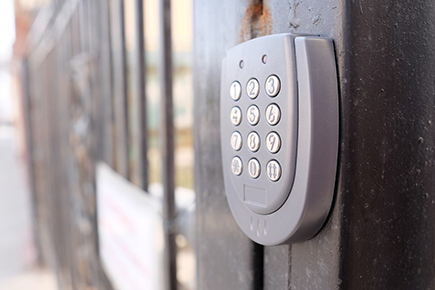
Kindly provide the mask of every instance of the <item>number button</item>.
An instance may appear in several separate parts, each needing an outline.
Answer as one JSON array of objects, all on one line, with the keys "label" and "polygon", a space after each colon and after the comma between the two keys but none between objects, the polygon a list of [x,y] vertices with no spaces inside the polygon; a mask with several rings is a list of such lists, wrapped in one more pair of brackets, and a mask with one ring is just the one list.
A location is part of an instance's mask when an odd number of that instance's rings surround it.
[{"label": "number button", "polygon": [[241,149],[242,145],[242,137],[240,133],[238,132],[233,132],[231,138],[231,145],[233,149],[237,151]]},{"label": "number button", "polygon": [[266,119],[269,124],[273,126],[274,125],[275,125],[280,121],[280,117],[281,113],[280,112],[280,108],[275,104],[271,104],[267,107],[266,112]]},{"label": "number button", "polygon": [[254,99],[258,96],[259,92],[259,85],[258,81],[254,78],[253,78],[248,81],[246,89],[248,94],[249,98]]},{"label": "number button", "polygon": [[233,125],[238,126],[241,122],[242,117],[242,113],[239,107],[233,107],[231,111],[231,123],[232,121]]},{"label": "number button", "polygon": [[274,182],[278,180],[281,176],[281,169],[280,165],[277,161],[273,160],[271,161],[269,161],[267,165],[266,172],[269,179]]},{"label": "number button", "polygon": [[243,171],[243,167],[242,160],[238,157],[237,156],[233,158],[231,164],[231,168],[234,175],[239,176],[242,172]]},{"label": "number button", "polygon": [[255,179],[259,177],[261,171],[260,164],[257,159],[253,158],[254,159],[250,159],[248,163],[248,171],[250,176]]},{"label": "number button", "polygon": [[260,116],[260,112],[257,106],[253,105],[252,105],[248,108],[247,113],[247,117],[248,121],[251,125],[255,125],[259,122]]},{"label": "number button", "polygon": [[268,134],[266,138],[266,146],[270,153],[277,153],[279,150],[281,146],[281,140],[278,134],[274,132],[272,132]]},{"label": "number button", "polygon": [[254,152],[258,151],[258,150],[260,146],[260,139],[259,135],[255,132],[251,132],[248,136],[248,146],[251,151]]},{"label": "number button", "polygon": [[241,95],[241,86],[239,82],[235,81],[231,84],[230,90],[230,94],[231,98],[235,101],[239,100]]},{"label": "number button", "polygon": [[267,93],[270,97],[274,97],[279,93],[280,89],[280,81],[278,77],[274,75],[272,75],[268,77],[266,81],[266,91]]}]

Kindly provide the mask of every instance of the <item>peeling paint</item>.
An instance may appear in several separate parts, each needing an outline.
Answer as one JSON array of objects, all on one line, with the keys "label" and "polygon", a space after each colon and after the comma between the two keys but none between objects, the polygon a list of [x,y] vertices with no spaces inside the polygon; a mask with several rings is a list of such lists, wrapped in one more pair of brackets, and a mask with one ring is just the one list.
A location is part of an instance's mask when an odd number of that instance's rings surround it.
[{"label": "peeling paint", "polygon": [[298,8],[300,4],[300,1],[291,1],[289,2],[290,8],[290,13],[289,28],[293,30],[293,29],[296,30],[300,25],[300,20],[297,18]]},{"label": "peeling paint", "polygon": [[318,15],[313,16],[312,20],[312,24],[314,25],[318,25],[321,19],[321,15],[320,14],[316,14]]}]

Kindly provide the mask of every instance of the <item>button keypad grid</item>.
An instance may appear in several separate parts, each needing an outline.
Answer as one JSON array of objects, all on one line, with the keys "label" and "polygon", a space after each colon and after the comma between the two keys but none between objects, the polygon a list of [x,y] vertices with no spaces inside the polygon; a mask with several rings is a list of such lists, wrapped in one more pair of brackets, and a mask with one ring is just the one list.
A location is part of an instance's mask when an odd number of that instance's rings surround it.
[{"label": "button keypad grid", "polygon": [[[235,154],[231,163],[231,171],[235,176],[239,176],[243,174],[248,174],[251,178],[256,179],[262,174],[266,174],[270,181],[275,182],[280,179],[282,172],[280,163],[274,159],[274,155],[281,149],[281,137],[273,128],[281,121],[281,110],[279,106],[273,102],[273,98],[277,96],[280,92],[281,84],[279,77],[275,75],[271,75],[266,79],[264,88],[261,88],[260,83],[256,78],[249,79],[245,86],[241,85],[239,81],[234,80],[230,88],[230,96],[235,103],[231,110],[231,122],[234,127],[230,142]],[[239,107],[236,103],[243,95],[242,88],[246,87],[246,96],[254,101],[259,96],[260,90],[264,90],[270,101],[266,108],[260,108],[255,104],[250,105],[246,110],[244,115],[243,108]],[[237,151],[245,149],[252,153],[258,152],[264,150],[270,154],[270,160],[265,164],[261,164],[260,161],[253,156],[248,160],[243,160],[237,155]],[[265,137],[263,145],[261,136],[255,130],[255,126],[261,122],[266,122],[270,127],[270,131]],[[236,129],[243,122],[247,122],[251,127],[251,131],[245,136]],[[242,168],[244,163],[246,164],[246,169]]]}]

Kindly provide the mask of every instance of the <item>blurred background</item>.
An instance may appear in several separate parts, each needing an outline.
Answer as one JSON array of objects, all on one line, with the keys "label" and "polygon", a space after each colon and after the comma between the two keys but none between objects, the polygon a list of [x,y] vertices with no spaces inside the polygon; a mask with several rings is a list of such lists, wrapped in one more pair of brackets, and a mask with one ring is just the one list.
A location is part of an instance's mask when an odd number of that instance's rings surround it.
[{"label": "blurred background", "polygon": [[[29,17],[24,18],[16,17],[20,21],[16,23],[14,4],[14,0],[0,1],[0,136],[0,229],[1,233],[0,248],[0,289],[56,289],[55,275],[39,262],[35,236],[33,198],[29,180],[28,156],[26,146],[26,140],[20,94],[20,79],[14,72],[14,68],[17,64],[12,57],[16,55],[19,59],[22,54],[23,44],[16,40],[28,25]],[[32,13],[28,11],[28,17]]]},{"label": "blurred background", "polygon": [[102,1],[80,0],[2,0],[0,5],[0,227],[2,238],[0,242],[0,289],[165,289],[196,289],[194,159],[193,139],[192,40],[192,0],[118,0]]}]

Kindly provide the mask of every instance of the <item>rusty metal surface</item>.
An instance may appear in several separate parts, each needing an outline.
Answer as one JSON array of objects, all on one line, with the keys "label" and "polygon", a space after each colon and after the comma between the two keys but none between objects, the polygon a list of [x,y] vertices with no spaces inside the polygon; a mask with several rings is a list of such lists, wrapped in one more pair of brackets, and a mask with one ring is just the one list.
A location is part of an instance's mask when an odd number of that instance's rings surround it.
[{"label": "rusty metal surface", "polygon": [[254,0],[247,6],[241,26],[241,40],[246,41],[254,38],[263,36],[271,34],[273,25],[270,12],[270,8],[265,1],[259,0]]}]

